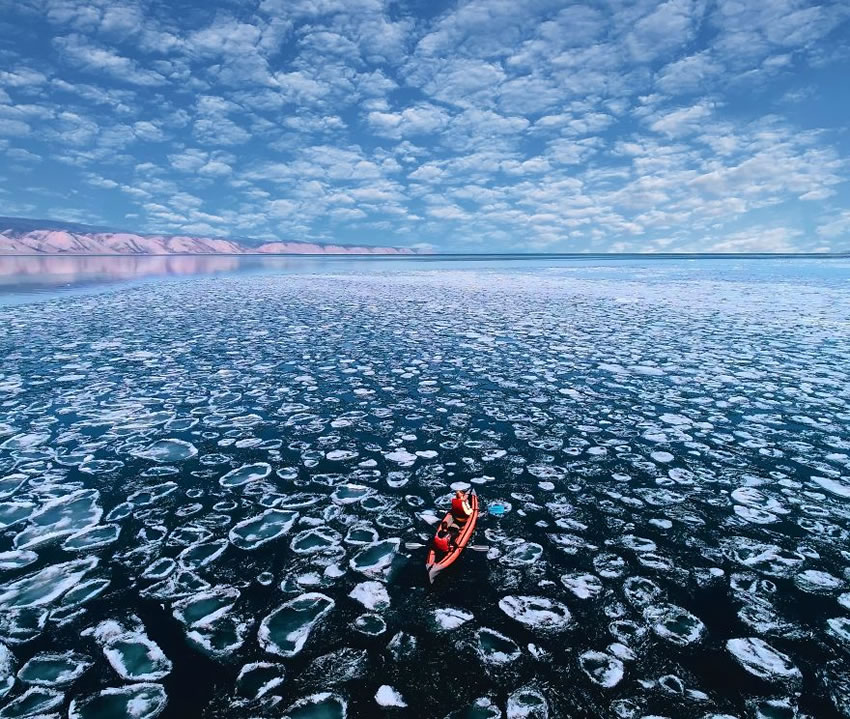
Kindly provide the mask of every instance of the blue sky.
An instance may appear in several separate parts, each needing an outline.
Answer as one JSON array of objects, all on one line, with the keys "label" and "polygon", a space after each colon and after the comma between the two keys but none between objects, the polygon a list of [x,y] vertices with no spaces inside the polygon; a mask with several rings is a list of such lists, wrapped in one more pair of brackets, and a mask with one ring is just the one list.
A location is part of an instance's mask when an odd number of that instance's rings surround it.
[{"label": "blue sky", "polygon": [[607,0],[583,3],[543,0],[210,0],[0,0],[0,215],[63,219],[147,232],[425,246],[450,251],[850,251],[850,3],[830,0]]}]

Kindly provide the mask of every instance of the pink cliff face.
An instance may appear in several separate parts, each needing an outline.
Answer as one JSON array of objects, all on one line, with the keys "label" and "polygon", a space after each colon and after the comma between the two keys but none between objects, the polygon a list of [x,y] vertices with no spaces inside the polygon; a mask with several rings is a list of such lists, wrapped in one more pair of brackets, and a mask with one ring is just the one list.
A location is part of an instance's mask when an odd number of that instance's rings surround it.
[{"label": "pink cliff face", "polygon": [[409,248],[361,246],[325,245],[307,242],[272,242],[253,247],[226,239],[183,236],[143,236],[125,232],[107,233],[94,232],[81,233],[51,230],[37,230],[21,232],[0,228],[0,255],[121,255],[218,254],[229,255],[254,254],[344,254],[413,255],[416,251]]}]

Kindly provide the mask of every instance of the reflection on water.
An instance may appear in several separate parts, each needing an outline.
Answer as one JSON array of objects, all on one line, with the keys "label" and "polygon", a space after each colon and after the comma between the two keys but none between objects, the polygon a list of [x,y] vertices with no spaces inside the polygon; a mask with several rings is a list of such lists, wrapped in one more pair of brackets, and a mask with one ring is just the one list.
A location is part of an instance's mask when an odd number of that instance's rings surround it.
[{"label": "reflection on water", "polygon": [[76,290],[117,283],[125,283],[154,278],[184,277],[239,272],[285,272],[314,270],[327,261],[323,258],[256,257],[192,255],[163,256],[0,256],[0,297],[4,302],[25,301],[35,295],[50,295],[60,291]]},{"label": "reflection on water", "polygon": [[38,301],[69,292],[87,293],[117,284],[126,285],[147,281],[224,274],[356,273],[363,274],[386,271],[484,269],[588,274],[596,279],[619,278],[623,272],[640,273],[644,280],[687,278],[700,273],[712,273],[722,266],[722,275],[726,281],[771,281],[809,278],[814,274],[845,282],[849,267],[845,258],[809,258],[798,256],[742,256],[690,255],[685,258],[669,255],[575,255],[479,254],[475,255],[366,256],[347,255],[293,256],[160,255],[156,256],[0,256],[0,304],[6,305]]},{"label": "reflection on water", "polygon": [[57,286],[88,281],[136,279],[151,276],[163,276],[205,274],[234,271],[237,267],[241,258],[225,256],[181,256],[20,256],[0,257],[0,289],[20,288],[27,285],[48,286]]},{"label": "reflection on water", "polygon": [[[244,256],[180,255],[140,256],[105,255],[101,256],[0,256],[0,302],[5,304],[31,301],[34,297],[119,283],[123,284],[150,279],[198,276],[229,273],[283,273],[348,272],[367,273],[378,269],[410,269],[411,263],[432,268],[453,267],[473,261],[477,266],[499,266],[507,260],[525,259],[525,263],[541,262],[540,258],[513,255],[491,256],[472,255],[447,257],[433,256],[412,257],[335,255],[319,256]],[[550,265],[553,259],[542,260],[544,265]]]}]

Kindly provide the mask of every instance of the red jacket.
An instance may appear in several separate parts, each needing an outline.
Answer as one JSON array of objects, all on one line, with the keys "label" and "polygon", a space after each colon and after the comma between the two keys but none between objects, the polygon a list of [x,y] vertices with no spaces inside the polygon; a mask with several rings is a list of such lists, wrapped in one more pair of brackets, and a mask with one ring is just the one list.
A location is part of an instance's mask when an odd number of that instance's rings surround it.
[{"label": "red jacket", "polygon": [[442,552],[447,553],[449,550],[449,538],[447,533],[442,537],[438,535],[434,537],[433,544],[435,549]]},{"label": "red jacket", "polygon": [[466,519],[470,514],[464,505],[468,502],[464,499],[453,497],[451,505],[451,509],[453,516],[462,519]]}]

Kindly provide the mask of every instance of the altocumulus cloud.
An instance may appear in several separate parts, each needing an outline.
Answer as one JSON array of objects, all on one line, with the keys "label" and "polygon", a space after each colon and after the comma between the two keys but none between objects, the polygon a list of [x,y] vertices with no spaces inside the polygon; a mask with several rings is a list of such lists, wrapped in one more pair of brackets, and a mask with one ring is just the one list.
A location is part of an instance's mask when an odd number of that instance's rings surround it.
[{"label": "altocumulus cloud", "polygon": [[850,249],[850,138],[844,127],[850,108],[844,82],[850,71],[850,6],[843,0],[612,0],[603,4],[544,0],[468,0],[438,5],[381,0],[198,0],[179,4],[153,0],[0,0],[0,33],[5,37],[0,86],[0,143],[3,214],[59,217],[146,231],[403,245],[458,251],[834,251]]}]

